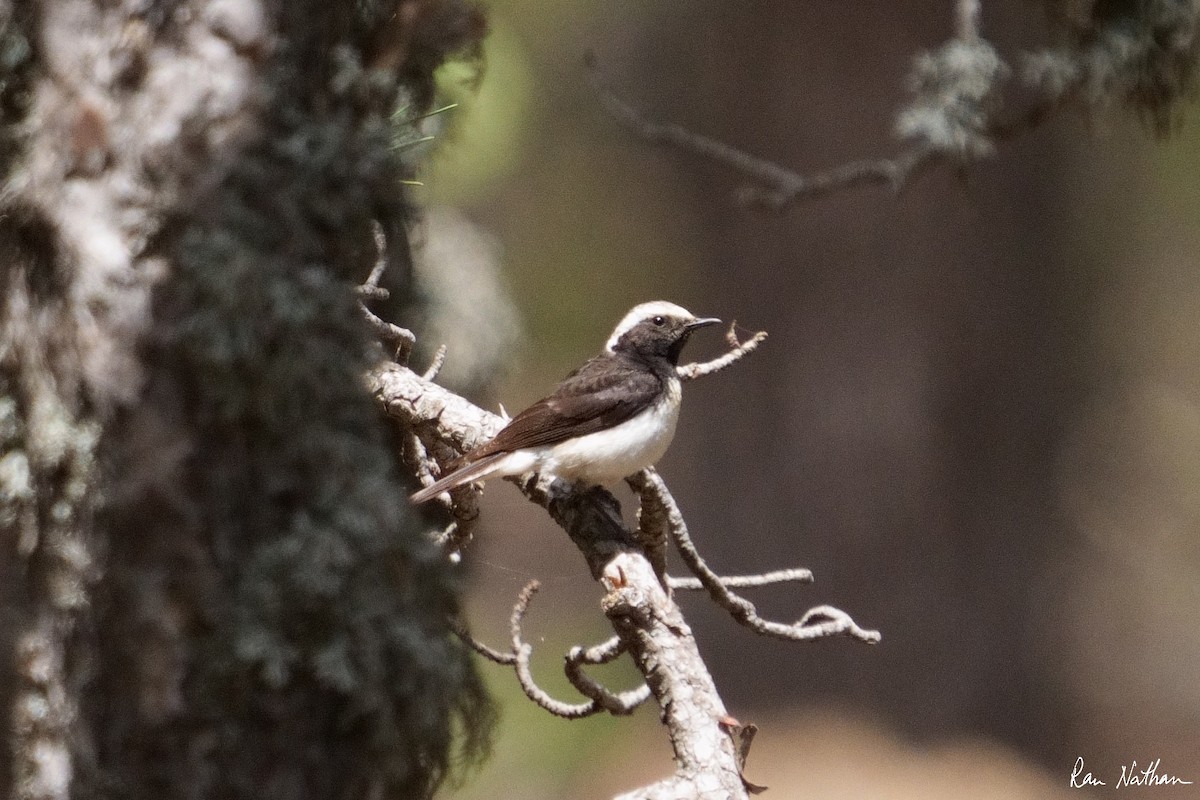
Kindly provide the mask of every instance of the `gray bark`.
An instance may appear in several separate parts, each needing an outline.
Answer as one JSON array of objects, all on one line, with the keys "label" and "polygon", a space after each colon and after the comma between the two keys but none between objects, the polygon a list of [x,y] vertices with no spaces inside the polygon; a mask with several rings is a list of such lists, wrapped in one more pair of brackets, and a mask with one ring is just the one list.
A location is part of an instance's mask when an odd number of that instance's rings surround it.
[{"label": "gray bark", "polygon": [[431,792],[449,768],[455,719],[465,732],[465,750],[479,750],[491,715],[466,650],[446,627],[457,606],[456,580],[407,508],[392,441],[360,379],[374,356],[353,292],[376,258],[372,227],[386,231],[397,302],[406,300],[405,166],[395,148],[394,109],[428,102],[433,68],[453,50],[477,40],[483,25],[474,10],[454,2],[169,2],[96,4],[82,0],[0,3],[0,280],[5,300],[0,315],[0,645],[7,656],[0,683],[7,748],[0,758],[0,793],[20,800],[107,797],[412,797]]}]

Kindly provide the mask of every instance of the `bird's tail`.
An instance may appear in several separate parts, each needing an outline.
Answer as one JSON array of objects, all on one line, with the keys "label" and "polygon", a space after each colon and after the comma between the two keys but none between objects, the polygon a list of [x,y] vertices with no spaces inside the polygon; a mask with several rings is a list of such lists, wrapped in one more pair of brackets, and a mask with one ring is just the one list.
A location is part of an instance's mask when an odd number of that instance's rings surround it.
[{"label": "bird's tail", "polygon": [[503,452],[497,452],[483,457],[452,472],[411,495],[410,500],[413,504],[421,504],[448,490],[453,489],[475,480],[486,478],[491,474],[490,470],[498,459],[507,454]]}]

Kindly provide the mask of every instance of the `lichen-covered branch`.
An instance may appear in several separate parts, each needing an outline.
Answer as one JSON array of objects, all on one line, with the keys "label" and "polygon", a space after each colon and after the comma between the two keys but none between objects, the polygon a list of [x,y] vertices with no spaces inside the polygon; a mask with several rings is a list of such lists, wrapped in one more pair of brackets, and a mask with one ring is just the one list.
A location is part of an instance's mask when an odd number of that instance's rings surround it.
[{"label": "lichen-covered branch", "polygon": [[[178,0],[168,3],[97,3],[90,0],[0,0],[0,408],[0,657],[8,668],[0,670],[0,796],[20,800],[108,796],[240,800],[276,787],[296,800],[337,795],[422,797],[431,793],[452,766],[482,752],[491,713],[472,656],[445,628],[457,608],[459,579],[394,487],[403,470],[361,381],[371,351],[358,300],[385,297],[377,277],[357,295],[349,287],[377,263],[400,261],[412,212],[402,190],[410,169],[393,149],[392,110],[425,94],[439,63],[483,36],[481,11],[458,0],[293,0]],[[387,27],[391,71],[367,68],[382,27]],[[385,260],[368,246],[373,229],[391,254]],[[412,291],[392,280],[392,301],[408,302]]]},{"label": "lichen-covered branch", "polygon": [[742,203],[778,211],[797,202],[864,185],[883,185],[897,192],[929,167],[942,163],[961,165],[992,155],[996,142],[1037,126],[1056,111],[1077,102],[1091,109],[1122,102],[1152,120],[1161,133],[1168,130],[1182,99],[1191,95],[1200,39],[1200,8],[1188,0],[1156,0],[1140,3],[1082,3],[1088,14],[1070,21],[1068,44],[1019,54],[1016,78],[1026,96],[1013,112],[1005,109],[1004,92],[1015,72],[982,33],[982,0],[957,0],[954,11],[953,36],[939,47],[917,55],[908,81],[913,98],[897,112],[896,133],[911,143],[897,156],[859,159],[806,175],[675,124],[654,120],[623,99],[602,77],[590,52],[585,59],[588,73],[602,107],[625,128],[644,141],[681,150],[722,165],[747,181],[737,196]]},{"label": "lichen-covered branch", "polygon": [[802,199],[815,198],[854,186],[882,184],[897,192],[912,178],[935,160],[937,152],[917,147],[891,158],[855,160],[824,171],[804,175],[774,162],[754,156],[740,149],[687,129],[681,125],[656,121],[646,116],[614,91],[604,80],[595,64],[594,58],[589,55],[588,64],[591,81],[605,110],[626,128],[647,143],[672,147],[722,165],[748,181],[738,194],[739,202],[776,211]]}]

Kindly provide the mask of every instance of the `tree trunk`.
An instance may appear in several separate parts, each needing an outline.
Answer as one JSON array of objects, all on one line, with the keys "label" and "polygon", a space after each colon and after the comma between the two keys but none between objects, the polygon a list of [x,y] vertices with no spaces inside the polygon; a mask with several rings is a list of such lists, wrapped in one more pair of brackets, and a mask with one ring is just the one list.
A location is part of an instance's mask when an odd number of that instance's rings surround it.
[{"label": "tree trunk", "polygon": [[483,32],[478,12],[453,2],[207,2],[93,3],[82,0],[0,2],[0,272],[4,301],[0,325],[0,644],[9,657],[0,685],[10,746],[0,759],[0,778],[12,798],[125,797],[410,797],[428,793],[448,768],[455,717],[476,751],[485,736],[490,711],[463,647],[445,627],[457,604],[455,579],[408,512],[388,433],[361,381],[373,353],[353,293],[377,257],[371,228],[383,229],[391,262],[402,268],[408,245],[394,110],[429,102],[432,69]]}]

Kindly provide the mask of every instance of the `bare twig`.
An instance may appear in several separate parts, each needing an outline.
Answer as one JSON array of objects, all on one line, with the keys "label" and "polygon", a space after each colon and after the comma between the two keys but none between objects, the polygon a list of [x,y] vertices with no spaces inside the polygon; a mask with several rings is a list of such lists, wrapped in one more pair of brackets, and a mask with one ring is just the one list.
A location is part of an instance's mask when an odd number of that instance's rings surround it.
[{"label": "bare twig", "polygon": [[554,715],[569,719],[574,719],[592,715],[602,709],[593,701],[576,704],[567,703],[554,698],[538,685],[533,677],[530,664],[533,647],[522,640],[521,625],[531,599],[541,585],[535,579],[524,587],[513,610],[510,627],[511,633],[512,650],[515,655],[514,665],[518,681],[526,696],[540,707]]},{"label": "bare twig", "polygon": [[432,359],[430,365],[422,376],[423,380],[433,381],[439,373],[445,362],[447,354],[447,346],[444,344],[439,346]]},{"label": "bare twig", "polygon": [[739,341],[736,331],[736,321],[732,321],[725,339],[730,346],[730,351],[719,357],[706,362],[691,363],[677,367],[677,373],[681,381],[688,381],[715,373],[728,367],[756,350],[759,344],[767,338],[768,334],[764,331],[757,332],[751,338],[744,342]]},{"label": "bare twig", "polygon": [[434,461],[429,456],[418,435],[413,431],[409,430],[404,434],[402,454],[403,461],[413,475],[415,475],[422,486],[430,485],[436,480],[433,474]]},{"label": "bare twig", "polygon": [[579,646],[573,647],[567,656],[567,661],[573,661],[580,664],[599,665],[610,663],[624,653],[626,648],[619,637],[615,636],[601,643],[587,648]]},{"label": "bare twig", "polygon": [[[753,588],[786,582],[813,582],[813,576],[810,570],[802,568],[792,568],[751,575],[729,576],[718,576],[719,583],[728,588]],[[672,589],[684,591],[700,590],[705,588],[698,578],[674,577],[668,577],[668,584]]]},{"label": "bare twig", "polygon": [[512,650],[503,653],[473,638],[460,620],[451,620],[451,628],[459,638],[481,656],[495,663],[516,668],[526,693],[541,706],[560,716],[574,718],[604,711],[617,715],[629,715],[651,696],[649,688],[645,683],[637,689],[614,694],[582,671],[582,664],[608,664],[626,651],[619,638],[615,636],[603,643],[587,648],[576,646],[569,651],[565,659],[565,674],[574,687],[590,699],[591,703],[567,704],[553,699],[533,681],[529,668],[529,657],[532,652],[531,646],[521,641],[520,627],[531,600],[538,587],[534,580],[524,588],[514,608],[512,619]]},{"label": "bare twig", "polygon": [[490,647],[474,638],[460,620],[450,620],[450,626],[454,633],[466,644],[483,657],[498,664],[509,666],[515,665],[517,656],[514,652],[503,652]]},{"label": "bare twig", "polygon": [[[448,509],[454,518],[453,522],[434,537],[435,542],[454,559],[458,558],[471,540],[480,515],[479,503],[480,491],[475,484],[467,484],[450,491],[448,502],[440,496],[437,500]],[[415,430],[410,430],[405,434],[403,455],[405,462],[417,477],[422,486],[429,486],[436,480],[434,469],[437,465],[437,460],[430,456],[423,441]],[[440,442],[435,442],[433,446],[439,453],[446,454],[450,449]],[[448,454],[443,456],[444,461],[454,457]]]},{"label": "bare twig", "polygon": [[368,291],[378,289],[383,274],[387,266],[387,254],[386,237],[382,225],[377,221],[372,224],[372,235],[376,250],[376,260],[363,288]]},{"label": "bare twig", "polygon": [[957,0],[955,12],[956,37],[965,42],[978,41],[980,38],[982,9],[981,0]]},{"label": "bare twig", "polygon": [[382,287],[364,284],[356,287],[356,291],[359,296],[364,299],[379,300],[387,300],[390,296],[390,291]]},{"label": "bare twig", "polygon": [[604,710],[614,715],[627,715],[651,697],[650,687],[644,683],[636,689],[618,693],[614,693],[601,685],[582,670],[583,664],[602,664],[611,662],[625,652],[625,647],[620,638],[615,636],[605,642],[590,648],[575,646],[568,653],[565,660],[564,671],[569,681],[580,693],[589,698]]},{"label": "bare twig", "polygon": [[[646,509],[652,509],[654,505],[648,505],[643,498],[639,505],[637,516],[638,524],[635,535],[661,584],[669,593],[671,589],[667,569],[667,558],[668,542],[665,526],[660,519]],[[637,476],[630,476],[625,480],[632,490],[640,495],[646,484],[638,480]]]},{"label": "bare twig", "polygon": [[[455,490],[454,499],[448,503],[441,499],[454,518],[452,523],[432,538],[452,559],[457,560],[471,540],[480,515],[478,500],[479,492],[472,484]],[[429,486],[435,481],[434,470],[438,463],[428,453],[423,442],[415,431],[409,430],[402,437],[402,456],[406,465],[422,486]]]},{"label": "bare twig", "polygon": [[372,329],[381,340],[396,347],[395,360],[399,363],[406,363],[409,355],[416,341],[415,336],[411,331],[384,320],[369,309],[359,300],[360,310]]},{"label": "bare twig", "polygon": [[566,656],[564,670],[568,679],[576,689],[589,698],[588,702],[573,704],[554,699],[535,682],[530,665],[532,646],[522,640],[522,623],[533,596],[541,585],[534,579],[522,589],[514,606],[510,621],[511,650],[505,652],[497,650],[475,639],[460,620],[451,620],[451,628],[460,639],[483,657],[497,664],[514,667],[520,685],[528,697],[541,707],[553,714],[570,719],[585,717],[603,711],[616,715],[628,715],[651,696],[649,687],[644,684],[636,689],[615,694],[583,672],[582,664],[607,664],[626,651],[619,637],[613,637],[605,642],[588,648],[574,646]]},{"label": "bare twig", "polygon": [[1163,30],[1178,31],[1178,37],[1160,33],[1130,39],[1123,17],[1094,31],[1082,51],[1055,49],[1023,54],[1022,84],[1036,94],[1017,110],[1001,116],[1000,86],[1012,71],[982,34],[982,0],[955,0],[953,38],[940,48],[920,56],[912,80],[918,96],[900,113],[897,130],[914,143],[892,157],[858,159],[807,176],[676,124],[652,120],[614,91],[601,74],[591,52],[584,57],[588,75],[603,108],[626,129],[650,144],[672,147],[726,167],[748,182],[738,193],[739,202],[778,211],[797,202],[864,185],[885,185],[897,192],[929,168],[942,163],[960,166],[993,153],[994,144],[1038,127],[1056,111],[1079,100],[1096,107],[1112,94],[1124,92],[1131,105],[1148,109],[1161,129],[1171,117],[1172,102],[1189,83],[1178,78],[1176,63],[1193,61],[1191,20],[1163,11]]},{"label": "bare twig", "polygon": [[479,493],[476,489],[467,487],[463,492],[456,492],[456,499],[451,505],[451,510],[455,520],[445,531],[444,549],[450,554],[461,554],[473,538],[473,534],[480,518],[479,499]]},{"label": "bare twig", "polygon": [[594,55],[589,53],[586,58],[589,78],[604,108],[620,123],[640,138],[652,144],[671,146],[702,157],[727,167],[752,183],[739,192],[739,201],[778,210],[799,200],[817,197],[854,186],[883,184],[898,192],[915,176],[939,157],[937,152],[921,146],[907,150],[892,158],[858,160],[807,176],[675,124],[652,121],[622,98],[605,82],[596,65]]},{"label": "bare twig", "polygon": [[573,648],[567,658],[565,670],[569,680],[580,692],[589,698],[588,702],[574,704],[560,701],[552,697],[535,682],[530,666],[532,646],[522,640],[521,625],[530,602],[540,585],[535,579],[525,586],[520,594],[511,618],[511,633],[512,651],[515,655],[514,665],[518,680],[527,697],[551,714],[568,719],[577,719],[605,711],[615,714],[628,714],[649,697],[649,688],[644,686],[636,690],[615,694],[606,689],[584,674],[579,667],[583,660],[579,657],[581,648]]},{"label": "bare twig", "polygon": [[643,509],[643,516],[649,513],[662,522],[688,568],[695,574],[712,599],[728,611],[741,624],[761,634],[787,640],[805,641],[844,634],[868,643],[876,643],[881,639],[878,632],[860,628],[848,614],[830,606],[821,606],[811,610],[798,622],[792,625],[761,619],[752,603],[734,593],[703,561],[691,540],[681,513],[662,479],[652,470],[646,470],[638,474],[646,486],[641,493],[643,498],[652,498],[658,507],[650,510]]},{"label": "bare twig", "polygon": [[384,320],[377,315],[366,306],[364,299],[387,299],[391,294],[379,285],[387,265],[387,252],[386,239],[382,226],[376,221],[373,225],[373,239],[376,249],[376,260],[366,282],[356,288],[360,310],[375,333],[382,341],[395,347],[394,359],[399,363],[406,363],[416,341],[415,336],[411,331]]}]

